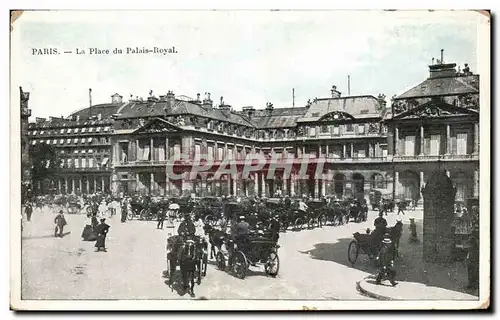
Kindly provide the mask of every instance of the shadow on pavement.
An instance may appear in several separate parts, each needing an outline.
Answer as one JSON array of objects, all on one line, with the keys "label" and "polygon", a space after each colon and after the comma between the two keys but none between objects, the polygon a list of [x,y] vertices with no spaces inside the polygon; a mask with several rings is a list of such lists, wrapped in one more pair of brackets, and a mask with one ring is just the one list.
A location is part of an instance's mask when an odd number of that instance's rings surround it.
[{"label": "shadow on pavement", "polygon": [[[22,236],[21,239],[24,240],[40,239],[49,238],[57,238],[52,234],[48,235],[36,236],[28,236],[30,237]],[[62,237],[64,237],[70,234],[72,232],[64,232],[62,235]]]},{"label": "shadow on pavement", "polygon": [[314,259],[334,262],[348,267],[353,268],[369,273],[375,273],[376,271],[375,262],[369,259],[367,254],[360,253],[354,265],[348,259],[348,251],[349,245],[353,239],[351,238],[342,238],[334,243],[321,243],[315,244],[313,249],[306,251],[299,251],[303,254],[309,254]]}]

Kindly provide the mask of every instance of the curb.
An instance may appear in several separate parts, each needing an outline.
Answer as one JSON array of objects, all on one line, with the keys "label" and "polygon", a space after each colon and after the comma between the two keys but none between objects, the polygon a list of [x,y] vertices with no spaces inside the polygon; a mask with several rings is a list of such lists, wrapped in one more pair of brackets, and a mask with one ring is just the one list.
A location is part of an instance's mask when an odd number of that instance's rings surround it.
[{"label": "curb", "polygon": [[366,279],[367,278],[364,279],[356,282],[356,289],[361,293],[369,297],[379,300],[387,301],[394,300],[398,300],[393,298],[377,294],[369,291],[363,288],[360,283]]}]

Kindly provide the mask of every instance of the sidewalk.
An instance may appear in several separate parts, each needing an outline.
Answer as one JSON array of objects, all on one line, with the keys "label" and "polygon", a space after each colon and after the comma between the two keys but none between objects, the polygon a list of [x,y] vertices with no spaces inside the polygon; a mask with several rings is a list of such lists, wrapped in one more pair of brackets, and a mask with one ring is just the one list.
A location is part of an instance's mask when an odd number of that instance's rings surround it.
[{"label": "sidewalk", "polygon": [[[395,262],[395,268],[397,273],[396,280],[399,284],[394,288],[387,282],[382,282],[382,285],[376,285],[374,280],[367,278],[362,280],[357,283],[358,290],[372,297],[383,300],[434,300],[438,299],[447,300],[477,300],[479,296],[478,290],[472,291],[465,289],[468,284],[467,268],[464,261],[459,261],[446,264],[442,263],[423,262],[423,232],[422,228],[423,220],[423,211],[418,209],[414,211],[406,211],[405,215],[399,216],[404,220],[403,233],[400,241],[399,256]],[[409,233],[409,218],[414,218],[417,225],[417,231],[420,242],[413,244],[408,243]],[[394,225],[398,216],[395,214],[390,214],[386,217],[389,226]]]}]

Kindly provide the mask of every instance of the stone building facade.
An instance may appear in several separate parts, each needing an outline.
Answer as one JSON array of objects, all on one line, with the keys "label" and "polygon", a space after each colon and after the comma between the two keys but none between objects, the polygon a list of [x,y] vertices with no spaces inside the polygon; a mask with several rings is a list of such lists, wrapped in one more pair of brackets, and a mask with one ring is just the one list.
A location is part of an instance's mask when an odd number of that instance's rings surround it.
[{"label": "stone building facade", "polygon": [[21,143],[21,176],[22,182],[26,185],[31,184],[31,164],[29,150],[29,140],[28,133],[29,123],[29,119],[31,116],[31,110],[28,106],[30,93],[28,92],[24,92],[20,86],[20,113]]},{"label": "stone building facade", "polygon": [[454,63],[447,64],[439,62],[428,67],[430,72],[429,78],[406,92],[394,98],[392,102],[392,111],[386,119],[389,129],[388,141],[390,158],[393,164],[395,186],[394,191],[395,197],[401,199],[421,199],[421,190],[431,174],[436,171],[443,170],[451,179],[457,191],[456,196],[456,201],[464,201],[468,198],[477,197],[479,190],[479,75],[473,74],[467,64],[459,71]]}]

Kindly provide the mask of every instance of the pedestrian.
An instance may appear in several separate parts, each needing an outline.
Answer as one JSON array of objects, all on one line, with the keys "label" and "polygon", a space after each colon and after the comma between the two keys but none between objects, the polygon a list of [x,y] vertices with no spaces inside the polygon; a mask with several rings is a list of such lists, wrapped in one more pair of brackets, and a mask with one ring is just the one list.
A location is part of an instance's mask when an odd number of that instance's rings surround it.
[{"label": "pedestrian", "polygon": [[468,282],[467,289],[477,289],[479,286],[479,235],[478,228],[474,228],[474,230],[469,240],[469,247],[466,260],[467,264]]},{"label": "pedestrian", "polygon": [[126,222],[128,209],[127,200],[128,199],[124,198],[123,199],[121,203],[121,221],[122,223]]},{"label": "pedestrian", "polygon": [[401,212],[404,216],[405,214],[406,213],[402,210],[406,209],[406,202],[402,201],[401,201],[397,203],[398,207],[398,211],[397,214],[399,215]]},{"label": "pedestrian", "polygon": [[63,230],[65,225],[66,227],[67,223],[63,213],[63,210],[60,210],[58,215],[56,216],[54,220],[55,226],[55,231],[54,236],[57,237],[63,237]]},{"label": "pedestrian", "polygon": [[396,272],[394,268],[394,264],[395,250],[394,245],[390,238],[390,236],[387,232],[384,236],[378,257],[377,258],[379,265],[379,269],[378,273],[376,277],[376,284],[381,284],[382,280],[388,279],[393,287],[398,284],[395,280]]},{"label": "pedestrian", "polygon": [[161,207],[158,211],[157,217],[158,222],[157,225],[157,229],[163,229],[163,226],[166,215],[165,210],[162,208]]},{"label": "pedestrian", "polygon": [[414,218],[410,218],[410,222],[409,231],[410,229],[409,243],[418,243],[419,241],[417,233],[417,227]]},{"label": "pedestrian", "polygon": [[33,210],[31,202],[27,201],[29,202],[26,203],[25,212],[27,219],[27,221],[30,221],[31,219],[32,214]]},{"label": "pedestrian", "polygon": [[105,223],[105,218],[100,219],[101,223],[96,227],[97,239],[95,246],[96,248],[96,252],[101,251],[101,248],[103,252],[107,252],[105,242],[107,234],[109,230],[110,226]]}]

